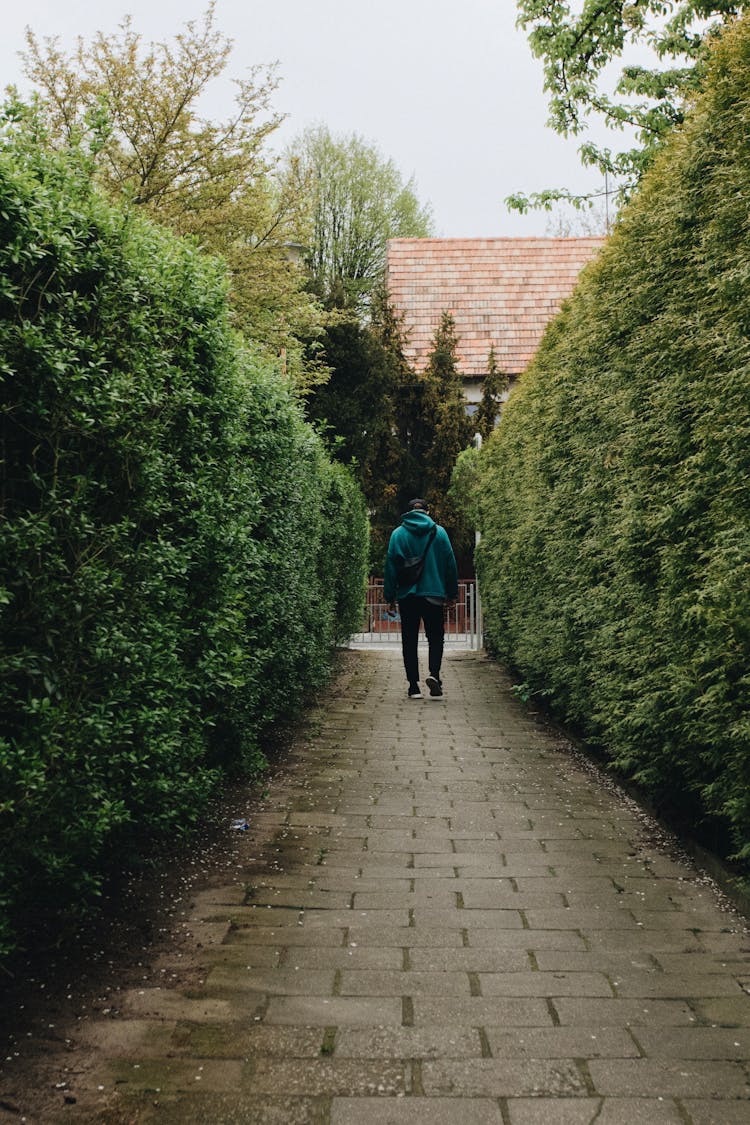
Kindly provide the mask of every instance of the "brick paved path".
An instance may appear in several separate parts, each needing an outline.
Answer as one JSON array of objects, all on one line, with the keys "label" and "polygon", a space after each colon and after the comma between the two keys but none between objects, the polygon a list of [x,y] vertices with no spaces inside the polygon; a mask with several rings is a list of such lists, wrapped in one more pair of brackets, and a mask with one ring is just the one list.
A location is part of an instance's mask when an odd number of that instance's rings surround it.
[{"label": "brick paved path", "polygon": [[579,1125],[749,1123],[750,943],[738,920],[691,867],[659,850],[650,820],[605,784],[517,704],[501,671],[480,654],[450,655],[445,667],[446,699],[409,703],[397,652],[356,653],[330,704],[311,718],[309,740],[287,784],[278,783],[242,843],[243,865],[236,884],[215,887],[194,900],[190,925],[201,944],[200,969],[190,987],[134,990],[125,999],[121,1017],[89,1026],[101,1048],[94,1067],[78,1080],[89,1089],[67,1116],[101,1121],[361,1125]]}]

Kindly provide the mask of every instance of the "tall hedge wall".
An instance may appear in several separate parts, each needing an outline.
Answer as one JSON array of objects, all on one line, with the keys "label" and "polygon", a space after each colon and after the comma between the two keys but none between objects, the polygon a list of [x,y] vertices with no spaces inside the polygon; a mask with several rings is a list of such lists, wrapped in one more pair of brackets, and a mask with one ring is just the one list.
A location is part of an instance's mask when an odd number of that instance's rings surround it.
[{"label": "tall hedge wall", "polygon": [[358,627],[366,579],[367,523],[362,496],[345,470],[332,463],[278,378],[258,368],[230,329],[221,268],[182,241],[106,204],[92,188],[85,159],[75,154],[50,155],[36,140],[31,126],[7,126],[0,154],[0,717],[0,953],[12,947],[31,914],[89,902],[110,862],[131,859],[153,835],[178,832],[195,818],[218,779],[228,771],[246,772],[260,765],[259,740],[266,728],[325,678],[333,645]]},{"label": "tall hedge wall", "polygon": [[484,536],[478,558],[490,645],[516,665],[533,690],[546,690],[557,710],[607,747],[616,767],[724,838],[729,828],[736,853],[750,857],[750,206],[750,22],[742,20],[717,45],[706,90],[628,207],[603,251],[585,272],[571,300],[550,327],[535,360],[515,390],[495,435],[484,449],[480,498]]}]

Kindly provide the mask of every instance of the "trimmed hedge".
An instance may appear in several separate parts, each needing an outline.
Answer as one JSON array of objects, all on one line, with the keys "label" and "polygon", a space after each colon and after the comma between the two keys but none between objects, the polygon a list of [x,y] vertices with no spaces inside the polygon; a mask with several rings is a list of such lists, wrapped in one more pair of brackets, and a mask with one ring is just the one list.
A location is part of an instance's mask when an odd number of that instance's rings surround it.
[{"label": "trimmed hedge", "polygon": [[661,805],[676,808],[745,860],[750,856],[750,210],[750,24],[742,19],[717,44],[705,91],[645,179],[602,252],[584,273],[573,296],[551,326],[483,453],[479,499],[484,536],[478,554],[489,645],[521,671],[531,691],[545,692],[556,711],[606,748],[616,769],[645,786]]},{"label": "trimmed hedge", "polygon": [[18,943],[29,917],[87,907],[111,864],[131,862],[152,838],[181,831],[195,820],[208,795],[227,772],[249,773],[261,766],[260,738],[278,716],[288,714],[328,673],[332,648],[359,626],[366,582],[367,524],[362,494],[344,468],[331,463],[286,386],[256,364],[229,326],[222,267],[172,235],[104,202],[91,186],[90,170],[80,153],[51,154],[35,140],[33,123],[7,126],[0,156],[0,475],[0,953]]}]

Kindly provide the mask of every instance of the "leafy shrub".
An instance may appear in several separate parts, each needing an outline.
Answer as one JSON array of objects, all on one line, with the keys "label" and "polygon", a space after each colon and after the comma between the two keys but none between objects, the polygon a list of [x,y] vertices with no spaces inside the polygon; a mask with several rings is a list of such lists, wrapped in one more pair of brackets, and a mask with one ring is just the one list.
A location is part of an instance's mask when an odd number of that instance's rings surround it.
[{"label": "leafy shrub", "polygon": [[559,712],[609,749],[614,766],[721,837],[730,834],[736,855],[750,857],[750,494],[750,220],[750,22],[742,20],[727,33],[715,49],[706,91],[664,150],[598,258],[585,272],[573,297],[548,330],[535,360],[512,396],[496,434],[483,450],[479,496],[484,534],[478,554],[489,642],[518,668],[531,687],[549,690]]},{"label": "leafy shrub", "polygon": [[250,771],[262,764],[258,741],[271,722],[296,706],[327,674],[332,646],[357,627],[363,601],[367,529],[362,496],[342,468],[331,464],[286,387],[256,364],[229,326],[222,267],[172,235],[105,203],[91,185],[90,168],[80,152],[49,153],[34,117],[16,122],[10,115],[0,150],[0,512],[0,952],[12,947],[23,924],[43,910],[86,908],[112,861],[129,862],[153,836],[177,832],[193,822],[223,772]]}]

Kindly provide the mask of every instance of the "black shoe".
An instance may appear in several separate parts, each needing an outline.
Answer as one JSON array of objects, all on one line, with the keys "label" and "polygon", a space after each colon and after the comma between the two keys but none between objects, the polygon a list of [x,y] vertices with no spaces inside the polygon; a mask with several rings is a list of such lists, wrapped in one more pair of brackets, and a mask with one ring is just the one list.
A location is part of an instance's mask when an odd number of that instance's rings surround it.
[{"label": "black shoe", "polygon": [[436,676],[431,674],[427,676],[426,681],[425,681],[430,693],[430,697],[443,697],[442,681]]},{"label": "black shoe", "polygon": [[418,683],[413,683],[409,685],[408,694],[408,699],[422,699],[423,697],[420,687]]}]

